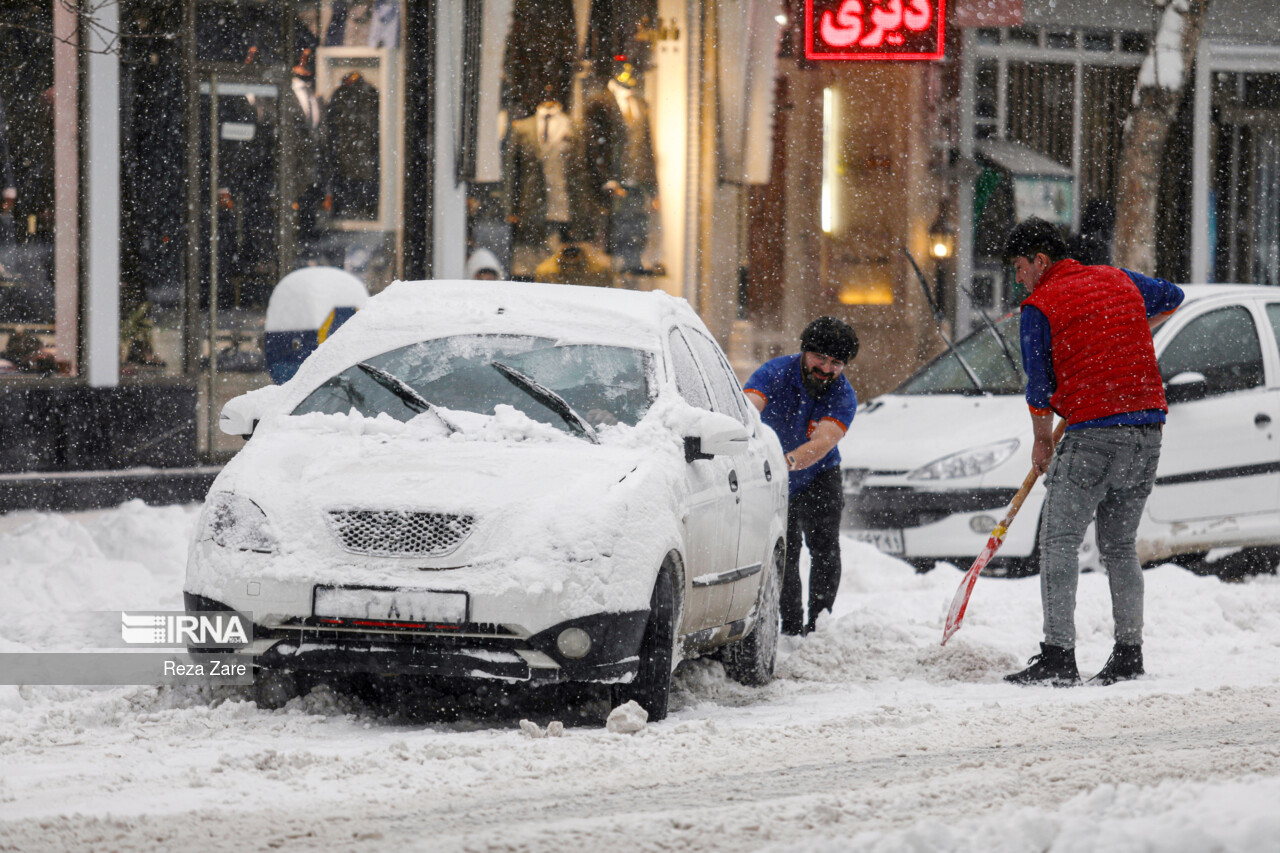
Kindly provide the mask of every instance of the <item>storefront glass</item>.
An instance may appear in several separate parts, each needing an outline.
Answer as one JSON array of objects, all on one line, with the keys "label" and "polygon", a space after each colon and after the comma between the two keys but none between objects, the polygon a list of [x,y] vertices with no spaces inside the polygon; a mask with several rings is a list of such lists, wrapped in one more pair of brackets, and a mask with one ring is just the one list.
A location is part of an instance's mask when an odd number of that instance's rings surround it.
[{"label": "storefront glass", "polygon": [[660,163],[683,164],[683,97],[663,116],[650,109],[654,93],[675,72],[683,84],[683,53],[679,50],[680,28],[674,19],[659,19],[657,0],[622,2],[558,0],[516,0],[485,4],[487,15],[509,8],[508,27],[486,25],[474,64],[481,69],[500,61],[501,76],[479,74],[476,147],[469,193],[469,277],[493,267],[500,278],[605,286],[646,287],[665,272],[666,256],[662,217],[663,191],[676,181],[660,172]]},{"label": "storefront glass", "polygon": [[1213,104],[1214,125],[1212,230],[1215,281],[1280,285],[1280,74],[1219,72],[1214,75]]},{"label": "storefront glass", "polygon": [[46,3],[0,5],[0,374],[36,376],[72,375],[76,371],[74,323],[63,325],[71,331],[58,339],[58,310],[74,313],[74,304],[60,303],[55,292],[54,261],[54,114],[53,5]]},{"label": "storefront glass", "polygon": [[[403,209],[403,3],[399,0],[267,0],[263,2],[192,0],[182,4],[133,0],[122,18],[121,104],[122,120],[122,377],[181,375],[200,377],[202,411],[216,413],[226,399],[270,382],[269,332],[300,332],[303,346],[312,346],[325,319],[281,305],[268,311],[276,285],[290,272],[310,267],[337,267],[375,294],[401,273]],[[215,451],[235,448],[214,429],[206,429]]]}]

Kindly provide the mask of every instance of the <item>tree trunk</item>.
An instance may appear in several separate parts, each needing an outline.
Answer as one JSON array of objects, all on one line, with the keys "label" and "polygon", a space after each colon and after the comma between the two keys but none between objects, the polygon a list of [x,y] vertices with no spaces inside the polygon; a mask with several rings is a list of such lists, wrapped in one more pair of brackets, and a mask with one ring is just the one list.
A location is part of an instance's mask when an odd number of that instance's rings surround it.
[{"label": "tree trunk", "polygon": [[1156,269],[1156,212],[1165,145],[1169,130],[1176,118],[1191,70],[1211,0],[1167,0],[1158,4],[1163,10],[1162,30],[1167,26],[1167,16],[1181,14],[1183,20],[1180,44],[1181,73],[1176,81],[1162,80],[1155,73],[1147,80],[1149,67],[1158,61],[1156,56],[1161,32],[1156,34],[1134,96],[1134,107],[1126,123],[1121,147],[1115,240],[1115,265],[1152,275]]}]

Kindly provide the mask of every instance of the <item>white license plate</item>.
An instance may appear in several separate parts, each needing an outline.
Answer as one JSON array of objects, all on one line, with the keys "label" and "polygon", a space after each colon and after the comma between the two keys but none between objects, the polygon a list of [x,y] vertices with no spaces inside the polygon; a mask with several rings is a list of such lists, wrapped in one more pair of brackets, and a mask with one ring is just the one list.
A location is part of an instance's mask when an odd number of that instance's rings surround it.
[{"label": "white license plate", "polygon": [[467,620],[467,594],[463,592],[449,592],[350,587],[315,587],[313,612],[316,617],[394,622],[436,622],[460,624]]},{"label": "white license plate", "polygon": [[903,531],[899,529],[885,530],[859,530],[849,531],[849,535],[856,540],[870,544],[885,553],[895,555],[902,555],[904,551]]}]

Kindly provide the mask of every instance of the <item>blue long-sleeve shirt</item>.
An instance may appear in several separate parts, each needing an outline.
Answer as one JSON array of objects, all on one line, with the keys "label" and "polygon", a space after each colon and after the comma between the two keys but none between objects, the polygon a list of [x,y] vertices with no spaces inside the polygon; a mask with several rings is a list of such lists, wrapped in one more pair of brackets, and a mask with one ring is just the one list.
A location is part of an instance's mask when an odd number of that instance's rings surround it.
[{"label": "blue long-sleeve shirt", "polygon": [[[1032,305],[1024,305],[1021,312],[1020,336],[1024,368],[1027,374],[1026,399],[1031,410],[1038,414],[1047,414],[1050,410],[1050,400],[1057,387],[1052,361],[1050,324],[1042,311]],[[1142,295],[1148,318],[1174,311],[1186,297],[1181,288],[1163,279],[1153,278],[1125,269],[1126,273]],[[1067,429],[1160,423],[1165,422],[1165,413],[1157,408],[1114,415],[1071,425]]]}]

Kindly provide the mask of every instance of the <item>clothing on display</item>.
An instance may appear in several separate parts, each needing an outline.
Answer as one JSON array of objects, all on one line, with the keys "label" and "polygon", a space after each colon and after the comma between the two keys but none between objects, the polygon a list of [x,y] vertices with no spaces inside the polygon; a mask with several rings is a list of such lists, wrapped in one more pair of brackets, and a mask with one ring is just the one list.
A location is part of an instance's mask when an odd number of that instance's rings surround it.
[{"label": "clothing on display", "polygon": [[378,210],[380,177],[380,97],[377,89],[358,72],[349,72],[329,98],[325,110],[323,173],[327,175],[333,199],[333,215],[339,218],[376,219]]},{"label": "clothing on display", "polygon": [[371,47],[395,48],[399,46],[400,40],[400,0],[377,0],[372,12],[372,18],[367,45]]},{"label": "clothing on display", "polygon": [[532,115],[539,103],[550,99],[569,104],[571,85],[578,48],[573,0],[513,0],[511,27],[507,35],[503,66],[505,90],[503,103],[514,120]]},{"label": "clothing on display", "polygon": [[[658,190],[647,105],[637,90],[611,78],[605,89],[591,98],[585,110],[588,145],[587,155],[593,188],[608,218],[605,248],[625,271],[640,271],[648,233],[648,218]],[[625,70],[631,80],[632,68]]]},{"label": "clothing on display", "polygon": [[516,243],[546,246],[548,235],[556,232],[564,239],[575,238],[586,218],[585,204],[589,191],[589,180],[581,134],[576,124],[558,102],[544,102],[532,115],[513,123],[508,141],[504,184],[509,221],[514,225]]}]

